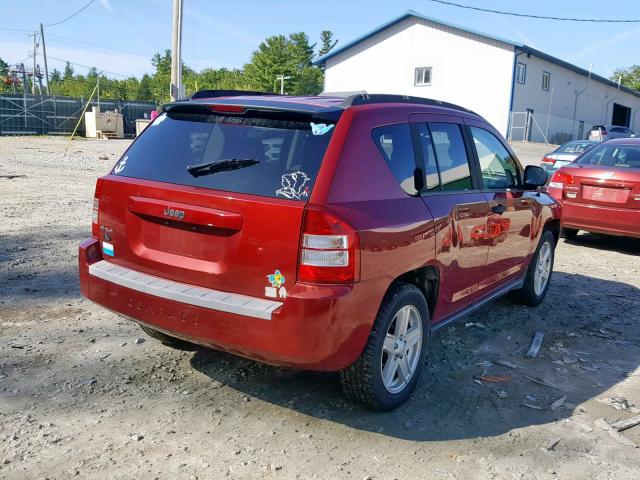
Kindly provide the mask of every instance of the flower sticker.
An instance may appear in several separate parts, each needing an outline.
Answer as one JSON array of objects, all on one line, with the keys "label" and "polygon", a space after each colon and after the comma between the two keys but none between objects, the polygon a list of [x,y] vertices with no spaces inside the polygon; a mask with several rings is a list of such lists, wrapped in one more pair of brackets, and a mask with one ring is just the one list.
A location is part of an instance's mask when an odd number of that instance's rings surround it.
[{"label": "flower sticker", "polygon": [[279,270],[275,270],[274,274],[267,275],[268,281],[270,282],[272,287],[280,288],[285,282],[285,278]]},{"label": "flower sticker", "polygon": [[285,288],[283,285],[285,282],[285,277],[279,270],[275,270],[274,274],[267,275],[267,279],[271,286],[265,286],[265,296],[273,298],[280,298],[284,299],[288,296]]}]

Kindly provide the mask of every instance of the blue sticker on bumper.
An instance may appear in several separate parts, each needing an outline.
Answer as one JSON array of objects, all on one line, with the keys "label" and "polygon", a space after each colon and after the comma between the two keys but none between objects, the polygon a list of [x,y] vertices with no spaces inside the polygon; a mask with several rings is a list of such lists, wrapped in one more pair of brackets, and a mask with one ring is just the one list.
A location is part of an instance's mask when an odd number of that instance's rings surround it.
[{"label": "blue sticker on bumper", "polygon": [[105,255],[114,256],[114,246],[111,244],[106,242],[102,242],[102,246],[103,252]]}]

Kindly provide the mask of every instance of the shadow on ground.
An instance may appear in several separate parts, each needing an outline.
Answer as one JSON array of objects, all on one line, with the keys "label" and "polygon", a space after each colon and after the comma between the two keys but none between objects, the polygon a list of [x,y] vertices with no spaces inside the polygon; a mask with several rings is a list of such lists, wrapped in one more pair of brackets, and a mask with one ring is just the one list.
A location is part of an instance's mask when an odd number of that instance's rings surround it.
[{"label": "shadow on ground", "polygon": [[[500,435],[517,428],[546,423],[571,416],[575,407],[614,386],[640,365],[640,321],[628,313],[632,305],[635,313],[640,305],[640,290],[627,284],[597,279],[581,275],[556,272],[546,301],[539,308],[529,309],[502,299],[484,308],[465,321],[482,323],[486,328],[466,327],[463,322],[436,335],[432,343],[430,356],[417,389],[409,402],[392,412],[382,413],[371,412],[347,402],[340,391],[338,374],[299,371],[269,366],[210,350],[198,350],[191,359],[193,367],[211,378],[252,397],[314,417],[328,420],[358,429],[409,440],[425,441],[457,439]],[[544,348],[536,359],[526,359],[523,354],[534,332],[545,331]],[[508,375],[512,378],[505,383],[474,382],[484,371],[489,375]],[[486,366],[496,360],[507,360],[521,368],[509,368],[495,364]],[[551,403],[566,395],[565,405],[555,410],[550,408]],[[551,386],[544,386],[529,379],[524,375],[541,380]],[[541,409],[525,407],[524,402]]]},{"label": "shadow on ground", "polygon": [[640,256],[640,239],[628,237],[613,236],[595,233],[580,232],[576,238],[571,240],[564,239],[565,242],[572,245],[599,250],[607,250],[631,255]]}]

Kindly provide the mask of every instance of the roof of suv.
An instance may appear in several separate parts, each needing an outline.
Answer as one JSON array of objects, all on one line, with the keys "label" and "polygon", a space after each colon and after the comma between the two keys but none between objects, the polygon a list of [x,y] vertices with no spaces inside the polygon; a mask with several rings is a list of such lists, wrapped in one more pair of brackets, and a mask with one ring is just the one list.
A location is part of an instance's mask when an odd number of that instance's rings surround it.
[{"label": "roof of suv", "polygon": [[345,109],[353,106],[379,104],[407,104],[453,110],[479,116],[475,113],[458,105],[426,98],[401,95],[360,93],[347,96],[288,96],[255,92],[249,92],[226,90],[203,90],[193,94],[189,99],[181,100],[164,105],[164,109],[168,111],[185,105],[198,105],[207,106],[212,104],[254,107],[264,110],[285,110],[316,115],[333,119],[337,119]]}]

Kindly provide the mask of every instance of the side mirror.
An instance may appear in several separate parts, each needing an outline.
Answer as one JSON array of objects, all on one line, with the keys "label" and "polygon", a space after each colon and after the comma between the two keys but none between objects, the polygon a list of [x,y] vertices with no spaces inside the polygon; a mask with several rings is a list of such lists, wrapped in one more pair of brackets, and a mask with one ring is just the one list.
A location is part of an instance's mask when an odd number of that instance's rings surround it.
[{"label": "side mirror", "polygon": [[524,189],[532,190],[545,185],[547,180],[547,173],[541,166],[530,165],[525,168],[524,175]]}]

